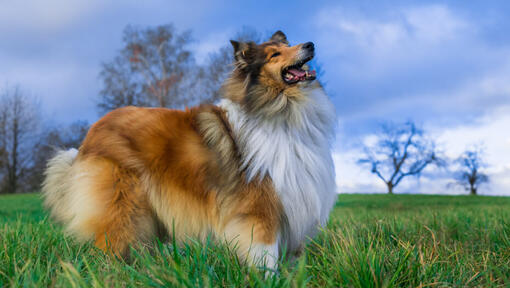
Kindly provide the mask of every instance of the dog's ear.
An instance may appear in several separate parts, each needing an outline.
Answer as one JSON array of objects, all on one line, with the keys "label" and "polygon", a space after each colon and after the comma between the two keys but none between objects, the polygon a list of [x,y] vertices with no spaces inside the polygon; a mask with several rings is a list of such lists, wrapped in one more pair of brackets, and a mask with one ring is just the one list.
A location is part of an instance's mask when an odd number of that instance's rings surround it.
[{"label": "dog's ear", "polygon": [[237,41],[233,40],[230,40],[230,42],[232,45],[234,49],[234,56],[235,54],[239,49],[241,45],[241,43]]},{"label": "dog's ear", "polygon": [[270,41],[280,42],[285,44],[288,45],[289,43],[286,36],[282,31],[279,30],[275,32],[270,39]]},{"label": "dog's ear", "polygon": [[255,43],[253,42],[239,42],[234,40],[230,40],[231,43],[234,49],[234,58],[237,63],[238,63],[238,67],[242,68],[247,66],[255,62],[257,58],[257,48]]}]

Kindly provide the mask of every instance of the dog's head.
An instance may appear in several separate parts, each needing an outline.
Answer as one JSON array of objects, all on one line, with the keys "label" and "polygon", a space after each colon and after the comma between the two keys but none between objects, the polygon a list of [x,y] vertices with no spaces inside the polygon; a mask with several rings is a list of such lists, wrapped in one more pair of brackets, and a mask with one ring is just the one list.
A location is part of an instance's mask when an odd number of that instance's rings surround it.
[{"label": "dog's head", "polygon": [[309,69],[305,64],[314,57],[314,44],[311,42],[290,46],[284,33],[278,30],[267,42],[258,45],[253,42],[244,43],[231,40],[234,49],[235,65],[243,74],[258,78],[267,84],[285,87],[297,84],[301,82],[311,81],[315,80],[316,75],[315,71]]},{"label": "dog's head", "polygon": [[262,109],[264,105],[275,104],[277,109],[283,109],[289,101],[298,101],[304,97],[302,90],[315,82],[316,72],[310,69],[306,63],[314,57],[315,51],[314,44],[310,42],[290,46],[284,33],[278,30],[268,41],[261,44],[257,44],[253,42],[240,42],[231,40],[234,51],[234,70],[230,78],[225,86],[227,97],[237,102],[245,104],[249,110]]}]

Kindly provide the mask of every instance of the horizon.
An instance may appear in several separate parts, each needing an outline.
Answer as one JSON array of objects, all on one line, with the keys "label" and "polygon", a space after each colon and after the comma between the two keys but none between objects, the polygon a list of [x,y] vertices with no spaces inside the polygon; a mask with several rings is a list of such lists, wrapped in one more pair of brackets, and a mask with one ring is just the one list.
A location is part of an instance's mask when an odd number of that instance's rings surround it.
[{"label": "horizon", "polygon": [[[53,0],[42,3],[31,0],[0,4],[0,84],[17,85],[40,100],[45,120],[53,124],[67,124],[79,120],[85,120],[92,124],[100,118],[96,104],[102,84],[99,78],[101,63],[110,61],[122,47],[122,31],[128,25],[146,27],[172,23],[180,31],[191,30],[195,40],[191,48],[198,64],[206,62],[208,55],[229,44],[228,40],[243,26],[252,27],[264,35],[282,29],[291,43],[314,42],[317,49],[317,61],[324,72],[322,80],[337,110],[338,126],[333,151],[339,193],[362,191],[377,194],[385,192],[384,184],[366,168],[360,167],[356,162],[361,153],[358,145],[372,141],[379,124],[384,121],[402,122],[411,119],[423,127],[438,144],[448,158],[454,158],[469,146],[483,144],[486,151],[487,172],[492,182],[480,190],[481,195],[510,195],[510,133],[506,132],[510,123],[510,34],[509,3],[502,1],[487,3],[398,1],[373,3],[366,1],[327,1],[312,5],[304,1],[294,1],[292,6],[267,1],[252,3],[195,1],[184,4],[159,1],[127,2],[78,1],[71,3],[60,0]],[[461,188],[445,188],[449,181],[448,173],[427,169],[419,179],[405,179],[395,192],[401,194],[443,191],[433,195],[466,194]],[[307,12],[305,17],[295,18],[303,11]]]}]

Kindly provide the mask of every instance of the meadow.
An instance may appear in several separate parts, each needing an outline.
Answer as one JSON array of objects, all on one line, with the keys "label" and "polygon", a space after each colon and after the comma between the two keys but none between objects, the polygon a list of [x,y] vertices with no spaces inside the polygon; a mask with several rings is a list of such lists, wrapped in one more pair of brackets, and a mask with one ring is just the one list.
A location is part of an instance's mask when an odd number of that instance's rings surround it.
[{"label": "meadow", "polygon": [[42,208],[39,194],[0,195],[0,287],[164,287],[420,287],[510,287],[510,198],[474,196],[374,195],[340,195],[329,224],[307,247],[303,256],[293,262],[282,259],[278,271],[266,277],[264,269],[249,267],[239,262],[234,252],[211,241],[205,244],[190,240],[184,244],[154,242],[154,249],[133,249],[131,260],[126,262],[104,254],[89,243],[80,244],[64,234],[61,227],[50,220]]}]

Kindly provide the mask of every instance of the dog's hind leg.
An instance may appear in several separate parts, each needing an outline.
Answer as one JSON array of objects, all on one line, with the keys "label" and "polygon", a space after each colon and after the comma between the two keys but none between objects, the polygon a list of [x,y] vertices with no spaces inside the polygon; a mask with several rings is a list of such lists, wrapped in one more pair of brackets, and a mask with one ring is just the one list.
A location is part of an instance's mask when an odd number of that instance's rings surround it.
[{"label": "dog's hind leg", "polygon": [[94,166],[90,167],[96,171],[102,171],[101,174],[96,174],[92,180],[95,194],[97,200],[102,206],[101,212],[96,215],[91,221],[92,226],[95,239],[95,245],[105,251],[123,257],[129,256],[129,247],[140,244],[146,244],[154,238],[157,232],[157,221],[148,203],[146,195],[141,189],[139,183],[139,179],[134,171],[127,170],[109,161],[94,161]]}]

